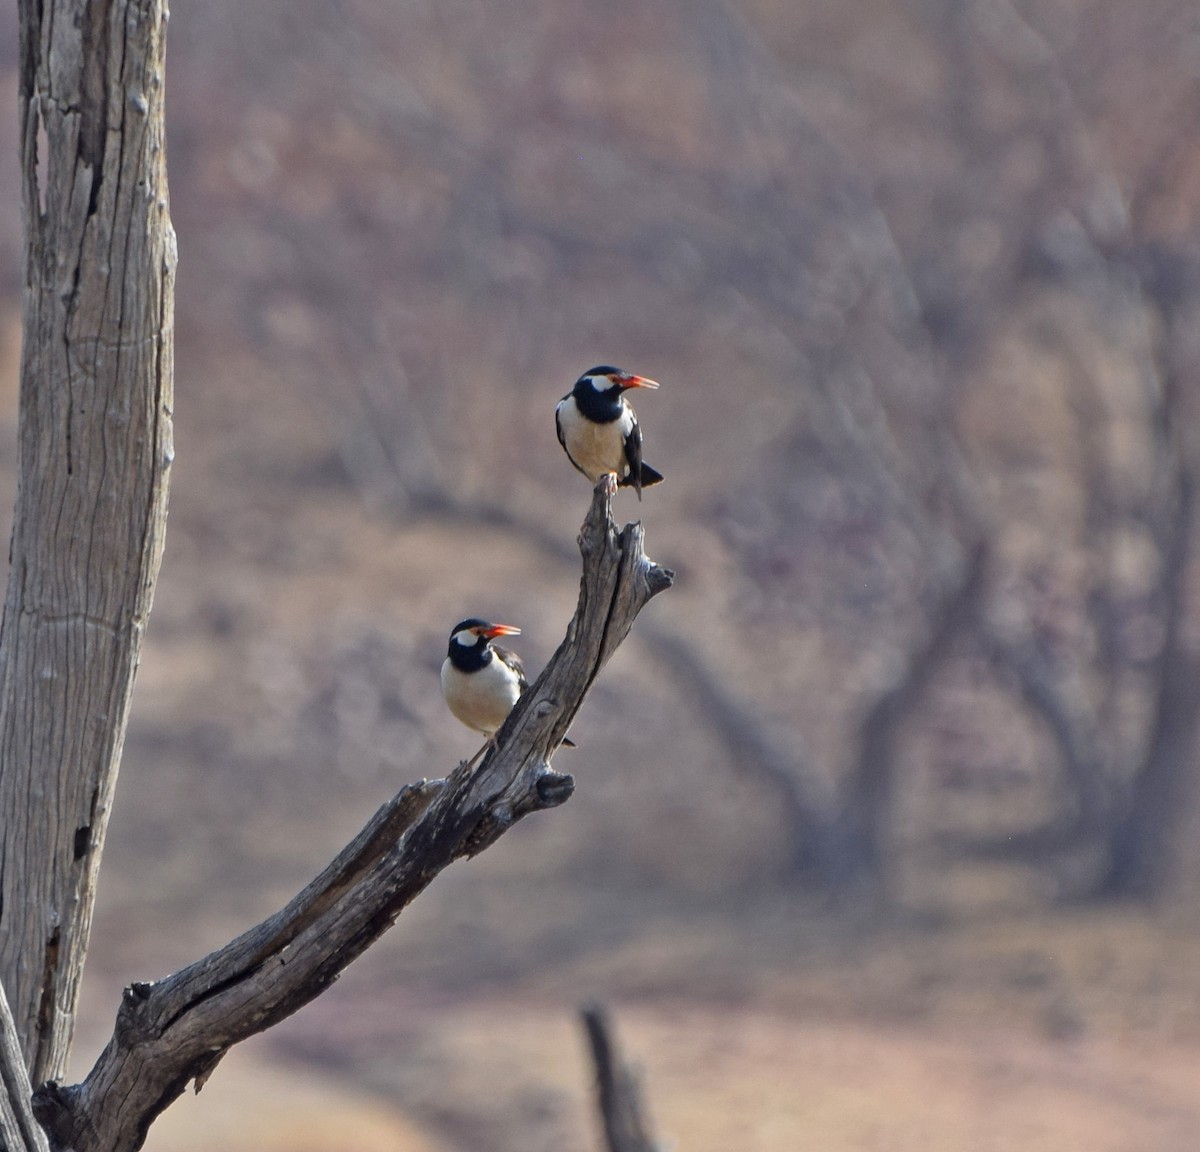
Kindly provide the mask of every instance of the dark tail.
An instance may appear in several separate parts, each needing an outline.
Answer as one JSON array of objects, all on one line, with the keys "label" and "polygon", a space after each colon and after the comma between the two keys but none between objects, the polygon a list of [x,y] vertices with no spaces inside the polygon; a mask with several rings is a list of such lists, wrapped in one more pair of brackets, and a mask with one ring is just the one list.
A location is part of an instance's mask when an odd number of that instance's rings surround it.
[{"label": "dark tail", "polygon": [[640,489],[652,486],[663,481],[664,477],[661,473],[647,464],[643,463],[640,470],[640,483],[635,483],[632,473],[619,481],[619,487],[635,487]]}]

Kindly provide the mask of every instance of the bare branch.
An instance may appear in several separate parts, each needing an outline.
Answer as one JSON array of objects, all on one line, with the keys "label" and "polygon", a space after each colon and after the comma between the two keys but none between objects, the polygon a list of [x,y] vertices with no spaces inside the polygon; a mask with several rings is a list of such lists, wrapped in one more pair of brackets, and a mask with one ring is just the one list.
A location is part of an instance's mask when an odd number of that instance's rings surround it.
[{"label": "bare branch", "polygon": [[605,1135],[608,1152],[660,1152],[660,1145],[651,1137],[643,1099],[641,1079],[638,1069],[621,1059],[613,1034],[607,1011],[600,1005],[590,1005],[581,1012],[596,1073],[598,1104]]},{"label": "bare branch", "polygon": [[561,645],[500,730],[498,743],[474,772],[462,763],[444,779],[410,785],[383,807],[345,850],[283,910],[218,951],[155,984],[132,984],[125,992],[111,1040],[84,1082],[66,1089],[50,1083],[35,1094],[34,1106],[54,1145],[80,1152],[129,1152],[140,1147],[154,1118],[194,1079],[200,1082],[230,1046],[278,1022],[318,995],[392,924],[403,909],[453,860],[479,853],[524,815],[563,803],[574,789],[573,778],[554,772],[548,765],[600,669],[627,634],[642,606],[672,583],[673,574],[645,557],[641,524],[629,524],[618,534],[611,512],[612,485],[601,480],[579,538],[584,563],[578,607]]}]

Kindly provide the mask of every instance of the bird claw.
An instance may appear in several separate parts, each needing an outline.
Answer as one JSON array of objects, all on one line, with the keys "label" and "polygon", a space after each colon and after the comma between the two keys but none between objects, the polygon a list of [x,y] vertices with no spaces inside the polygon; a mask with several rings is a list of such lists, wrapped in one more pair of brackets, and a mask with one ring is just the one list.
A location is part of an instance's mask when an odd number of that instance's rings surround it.
[{"label": "bird claw", "polygon": [[609,472],[603,475],[600,481],[601,489],[604,495],[610,498],[616,495],[618,485],[617,474]]}]

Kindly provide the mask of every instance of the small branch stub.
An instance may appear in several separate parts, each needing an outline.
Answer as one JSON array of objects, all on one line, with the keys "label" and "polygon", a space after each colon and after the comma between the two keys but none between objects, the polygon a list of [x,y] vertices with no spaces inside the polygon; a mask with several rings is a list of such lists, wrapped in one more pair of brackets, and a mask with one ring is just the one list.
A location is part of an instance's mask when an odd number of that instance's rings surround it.
[{"label": "small branch stub", "polygon": [[536,785],[536,791],[545,808],[556,807],[566,802],[574,792],[575,786],[574,777],[569,774],[561,774],[548,769],[539,775]]},{"label": "small branch stub", "polygon": [[643,1088],[638,1070],[620,1057],[607,1011],[600,1005],[590,1005],[582,1010],[581,1014],[596,1075],[597,1104],[605,1137],[607,1152],[661,1152],[660,1146],[650,1134],[650,1126],[643,1098]]}]

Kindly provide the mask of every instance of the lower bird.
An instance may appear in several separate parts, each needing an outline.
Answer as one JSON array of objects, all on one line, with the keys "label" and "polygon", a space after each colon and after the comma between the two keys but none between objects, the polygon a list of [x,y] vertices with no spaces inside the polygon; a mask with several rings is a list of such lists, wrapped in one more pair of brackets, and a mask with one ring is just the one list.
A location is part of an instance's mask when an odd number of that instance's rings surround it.
[{"label": "lower bird", "polygon": [[605,474],[615,474],[618,486],[634,488],[640,501],[642,488],[662,482],[663,475],[642,461],[642,436],[635,412],[623,395],[631,388],[658,389],[655,381],[623,371],[610,365],[600,365],[585,372],[556,407],[556,425],[558,438],[573,465],[594,484]]},{"label": "lower bird", "polygon": [[[528,684],[521,659],[517,654],[492,642],[496,637],[521,634],[518,627],[471,618],[458,623],[451,631],[446,658],[441,666],[441,682],[443,694],[450,711],[466,726],[485,735],[487,740],[468,764],[473,764],[495,741],[495,735]],[[572,741],[564,739],[563,744],[574,746]]]}]

